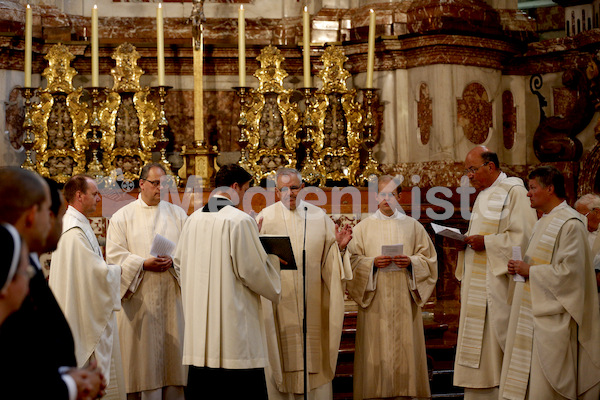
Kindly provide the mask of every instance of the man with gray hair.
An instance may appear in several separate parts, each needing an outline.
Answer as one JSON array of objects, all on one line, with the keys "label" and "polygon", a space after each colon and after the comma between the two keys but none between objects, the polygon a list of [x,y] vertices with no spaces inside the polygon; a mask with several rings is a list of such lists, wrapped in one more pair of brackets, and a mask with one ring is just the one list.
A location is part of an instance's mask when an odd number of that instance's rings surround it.
[{"label": "man with gray hair", "polygon": [[308,389],[314,399],[332,399],[331,381],[334,377],[344,315],[344,293],[342,281],[352,278],[349,254],[341,255],[351,238],[351,229],[339,229],[322,209],[304,201],[297,197],[304,186],[299,172],[294,169],[281,168],[277,171],[275,192],[278,202],[262,210],[258,217],[259,225],[262,221],[261,234],[290,236],[298,270],[281,270],[281,299],[278,305],[263,301],[263,308],[265,315],[270,368],[266,370],[269,399],[291,399],[304,392],[303,333],[303,288],[302,253],[306,248],[307,324]]},{"label": "man with gray hair", "polygon": [[587,223],[588,239],[591,251],[594,258],[594,267],[596,275],[596,281],[598,289],[598,297],[600,303],[600,235],[598,235],[600,220],[600,195],[590,193],[585,195],[584,195],[575,202],[574,207],[576,210],[587,218]]},{"label": "man with gray hair", "polygon": [[152,243],[161,241],[172,244],[174,250],[187,217],[186,212],[181,208],[161,199],[161,191],[167,178],[165,168],[159,163],[148,163],[142,169],[140,175],[140,193],[137,200],[119,209],[111,218],[107,233],[106,257],[108,263],[120,265],[122,269],[120,297],[123,310],[117,315],[128,400],[182,400],[184,396],[184,387],[187,381],[187,369],[182,363],[183,335],[183,315],[179,277],[173,266],[171,253],[160,254],[152,253]]}]

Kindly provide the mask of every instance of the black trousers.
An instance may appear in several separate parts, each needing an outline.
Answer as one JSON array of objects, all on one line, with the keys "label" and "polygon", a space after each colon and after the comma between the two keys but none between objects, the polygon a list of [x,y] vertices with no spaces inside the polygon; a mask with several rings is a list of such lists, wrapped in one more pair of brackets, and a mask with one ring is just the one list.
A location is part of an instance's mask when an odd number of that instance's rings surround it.
[{"label": "black trousers", "polygon": [[246,399],[267,400],[268,398],[264,368],[250,369],[227,369],[189,366],[188,381],[186,393],[186,400],[204,400],[217,399],[230,400]]}]

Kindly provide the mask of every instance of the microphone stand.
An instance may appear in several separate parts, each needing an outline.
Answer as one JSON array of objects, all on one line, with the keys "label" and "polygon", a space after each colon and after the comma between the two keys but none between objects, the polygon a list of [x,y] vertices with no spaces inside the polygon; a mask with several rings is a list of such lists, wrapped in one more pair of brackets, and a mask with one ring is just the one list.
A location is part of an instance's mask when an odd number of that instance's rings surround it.
[{"label": "microphone stand", "polygon": [[303,285],[303,330],[303,351],[304,373],[304,377],[303,381],[304,385],[304,399],[306,400],[308,395],[308,380],[307,357],[307,305],[306,282],[306,238],[307,216],[307,206],[303,206],[305,212],[304,219],[303,247],[302,254]]}]

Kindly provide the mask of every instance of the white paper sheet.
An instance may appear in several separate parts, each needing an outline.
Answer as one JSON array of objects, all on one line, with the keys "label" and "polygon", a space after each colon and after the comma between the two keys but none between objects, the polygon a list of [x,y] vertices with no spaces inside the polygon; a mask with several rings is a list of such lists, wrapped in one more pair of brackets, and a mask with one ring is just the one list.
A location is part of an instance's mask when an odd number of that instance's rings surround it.
[{"label": "white paper sheet", "polygon": [[435,234],[453,239],[460,241],[465,241],[466,236],[461,233],[459,229],[440,225],[439,224],[431,223],[432,228]]},{"label": "white paper sheet", "polygon": [[[512,249],[512,258],[513,260],[522,261],[521,247],[519,246],[513,246]],[[515,274],[512,279],[516,282],[525,282],[525,278],[519,274]]]},{"label": "white paper sheet", "polygon": [[176,247],[176,244],[168,239],[157,233],[153,240],[150,252],[151,255],[155,257],[162,256],[171,256]]},{"label": "white paper sheet", "polygon": [[[403,244],[398,244],[394,245],[382,245],[381,255],[388,256],[392,257],[403,254]],[[379,271],[384,272],[398,271],[402,269],[393,262],[391,262],[388,266],[384,268],[380,268]]]}]

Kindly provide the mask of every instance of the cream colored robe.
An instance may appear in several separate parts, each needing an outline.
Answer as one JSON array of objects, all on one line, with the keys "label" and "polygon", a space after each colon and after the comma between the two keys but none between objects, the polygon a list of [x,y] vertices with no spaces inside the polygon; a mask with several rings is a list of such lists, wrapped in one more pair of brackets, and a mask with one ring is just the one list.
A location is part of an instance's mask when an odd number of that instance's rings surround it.
[{"label": "cream colored robe", "polygon": [[[538,220],[523,260],[532,265],[529,272],[533,321],[533,351],[529,380],[528,399],[599,399],[600,388],[596,385],[600,382],[600,318],[596,293],[596,284],[591,255],[587,242],[586,228],[580,214],[563,203]],[[553,218],[558,215],[569,218],[559,231],[551,258],[551,264],[533,265],[532,254]],[[503,388],[511,358],[517,320],[525,283],[517,283],[514,298],[502,375],[501,398],[504,398]]]},{"label": "cream colored robe", "polygon": [[274,302],[278,301],[281,288],[277,265],[269,261],[259,238],[256,222],[247,214],[231,206],[226,206],[218,212],[204,212],[200,208],[186,220],[174,257],[175,268],[180,271],[185,326],[183,356],[183,364],[201,367],[235,369],[264,368],[267,364],[267,354],[264,344],[264,327],[262,321],[260,296],[264,296]]},{"label": "cream colored robe", "polygon": [[127,391],[129,393],[153,390],[167,386],[184,386],[187,382],[187,368],[182,365],[183,332],[183,315],[179,282],[173,267],[166,272],[143,271],[144,260],[151,257],[150,252],[154,237],[159,234],[177,244],[187,216],[183,209],[170,203],[162,201],[156,206],[148,206],[140,196],[137,200],[123,207],[114,214],[110,221],[107,234],[106,256],[108,263],[120,265],[122,269],[121,282],[121,299],[122,309],[117,316]]},{"label": "cream colored robe", "polygon": [[304,381],[302,319],[303,313],[302,274],[302,257],[304,222],[304,214],[303,207],[308,207],[307,236],[306,234],[308,319],[307,326],[308,346],[309,391],[332,382],[335,373],[344,315],[344,292],[342,280],[350,279],[352,275],[350,262],[348,253],[342,258],[336,241],[334,223],[320,208],[301,201],[293,212],[278,202],[260,211],[258,218],[263,218],[261,234],[290,236],[298,271],[281,270],[282,288],[281,300],[277,306],[263,301],[270,366],[267,370],[267,383],[274,381],[278,391],[285,393],[302,393]]},{"label": "cream colored robe", "polygon": [[[522,179],[516,178],[508,178],[502,172],[493,185],[479,194],[474,205],[467,235],[476,235],[485,230],[481,216],[486,214],[489,197],[496,191],[507,191],[505,187],[509,188],[496,234],[486,235],[484,239],[486,248],[485,255],[487,260],[486,281],[486,305],[484,329],[479,369],[460,365],[455,361],[454,372],[454,385],[479,389],[499,386],[506,332],[510,313],[510,303],[515,282],[507,272],[507,263],[512,257],[512,246],[521,246],[523,254],[537,217],[531,206]],[[462,350],[461,343],[473,265],[473,258],[476,252],[470,247],[459,253],[456,276],[461,282],[461,308],[457,346],[457,359]]]},{"label": "cream colored robe", "polygon": [[83,367],[95,358],[108,383],[106,399],[125,399],[125,389],[118,337],[116,313],[121,307],[119,289],[121,268],[117,265],[109,265],[104,261],[99,245],[87,218],[73,207],[69,206],[63,220],[63,231],[56,250],[52,255],[49,284],[71,328],[75,343],[75,350],[78,367]]},{"label": "cream colored robe", "polygon": [[[423,398],[431,396],[430,392],[421,308],[434,290],[438,275],[437,268],[437,255],[433,244],[426,231],[418,221],[397,211],[392,217],[386,217],[379,211],[361,222],[353,229],[353,238],[348,247],[352,259],[353,279],[347,285],[349,294],[359,305],[358,313],[354,370],[354,400],[407,396]],[[374,258],[381,255],[381,245],[403,244],[403,254],[409,255],[412,266],[412,273],[405,269],[398,271],[384,272],[373,266]]]}]

